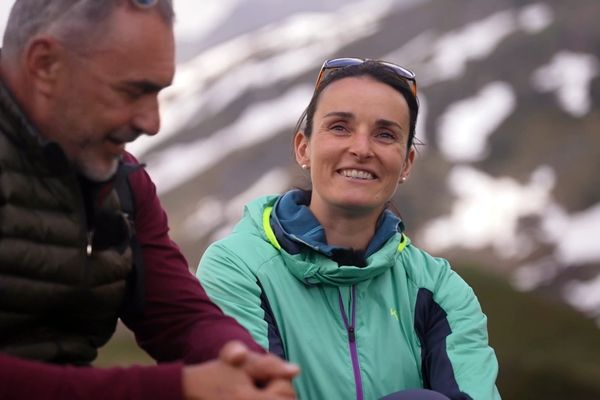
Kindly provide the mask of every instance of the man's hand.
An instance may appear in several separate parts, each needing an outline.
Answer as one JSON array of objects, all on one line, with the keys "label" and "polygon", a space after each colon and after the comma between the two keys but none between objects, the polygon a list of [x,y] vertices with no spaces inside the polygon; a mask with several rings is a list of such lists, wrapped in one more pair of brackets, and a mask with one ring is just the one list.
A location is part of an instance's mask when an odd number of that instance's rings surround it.
[{"label": "man's hand", "polygon": [[242,368],[255,383],[260,386],[268,384],[272,380],[277,379],[290,380],[300,372],[299,367],[293,364],[288,363],[273,354],[261,354],[251,351],[243,344],[237,341],[231,341],[224,346],[219,355],[219,359],[232,366]]},{"label": "man's hand", "polygon": [[183,375],[184,398],[192,400],[235,399],[278,400],[290,400],[296,398],[291,382],[292,378],[299,373],[299,368],[282,360],[271,354],[258,354],[247,349],[243,344],[234,341],[229,343],[222,349],[218,360],[184,368]]}]

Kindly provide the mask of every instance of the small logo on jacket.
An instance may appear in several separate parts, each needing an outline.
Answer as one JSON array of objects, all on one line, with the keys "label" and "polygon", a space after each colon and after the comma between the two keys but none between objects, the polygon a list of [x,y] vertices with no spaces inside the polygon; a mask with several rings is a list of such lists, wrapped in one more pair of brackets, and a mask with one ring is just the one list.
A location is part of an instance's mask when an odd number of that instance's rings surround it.
[{"label": "small logo on jacket", "polygon": [[397,308],[390,308],[390,315],[395,318],[395,319],[399,321],[399,318],[398,313],[396,309]]}]

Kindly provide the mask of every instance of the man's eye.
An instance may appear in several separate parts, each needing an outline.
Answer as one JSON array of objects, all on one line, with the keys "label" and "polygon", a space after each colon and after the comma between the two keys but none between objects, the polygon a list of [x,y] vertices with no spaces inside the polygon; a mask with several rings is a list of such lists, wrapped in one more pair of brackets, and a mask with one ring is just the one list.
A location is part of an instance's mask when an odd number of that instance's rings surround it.
[{"label": "man's eye", "polygon": [[138,99],[143,94],[140,90],[136,89],[128,88],[124,88],[120,90],[121,92],[124,96],[125,97],[129,99],[134,100]]}]

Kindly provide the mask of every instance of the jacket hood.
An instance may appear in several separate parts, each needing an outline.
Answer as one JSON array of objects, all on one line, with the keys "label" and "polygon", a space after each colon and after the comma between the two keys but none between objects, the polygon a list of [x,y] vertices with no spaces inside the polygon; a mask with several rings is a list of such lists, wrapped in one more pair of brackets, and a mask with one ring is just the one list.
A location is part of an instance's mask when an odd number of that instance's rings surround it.
[{"label": "jacket hood", "polygon": [[289,250],[290,241],[273,231],[273,219],[272,210],[279,196],[265,196],[252,201],[245,206],[243,218],[233,231],[237,233],[248,233],[260,236],[264,240],[277,249],[290,273],[299,280],[308,285],[324,284],[337,286],[354,284],[364,280],[370,279],[384,272],[393,266],[396,256],[408,243],[408,238],[399,232],[392,235],[377,251],[367,256],[367,265],[361,268],[355,266],[341,265],[331,259],[325,254],[308,244]]}]

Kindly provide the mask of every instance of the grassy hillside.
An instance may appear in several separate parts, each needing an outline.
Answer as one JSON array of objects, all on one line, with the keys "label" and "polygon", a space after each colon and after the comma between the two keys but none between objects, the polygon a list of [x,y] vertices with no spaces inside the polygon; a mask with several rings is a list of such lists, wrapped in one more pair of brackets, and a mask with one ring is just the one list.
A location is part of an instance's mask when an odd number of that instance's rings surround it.
[{"label": "grassy hillside", "polygon": [[142,365],[151,365],[155,362],[143,351],[136,344],[133,334],[119,321],[116,333],[106,346],[100,349],[99,353],[94,365],[100,367],[123,366],[127,366],[135,364]]},{"label": "grassy hillside", "polygon": [[[504,399],[586,400],[600,399],[600,335],[594,323],[561,303],[555,303],[534,294],[516,292],[503,279],[474,268],[462,268],[457,270],[474,289],[488,318],[491,345],[495,348],[500,364],[499,389]],[[152,360],[136,347],[131,333],[121,326],[114,338],[100,352],[96,366],[122,366],[134,364],[151,364]]]},{"label": "grassy hillside", "polygon": [[500,364],[499,389],[504,399],[557,399],[583,400],[600,399],[600,338],[598,327],[592,322],[563,304],[551,302],[534,294],[516,292],[503,280],[474,268],[459,269],[459,272],[475,290],[488,317],[491,344],[495,348]]}]

